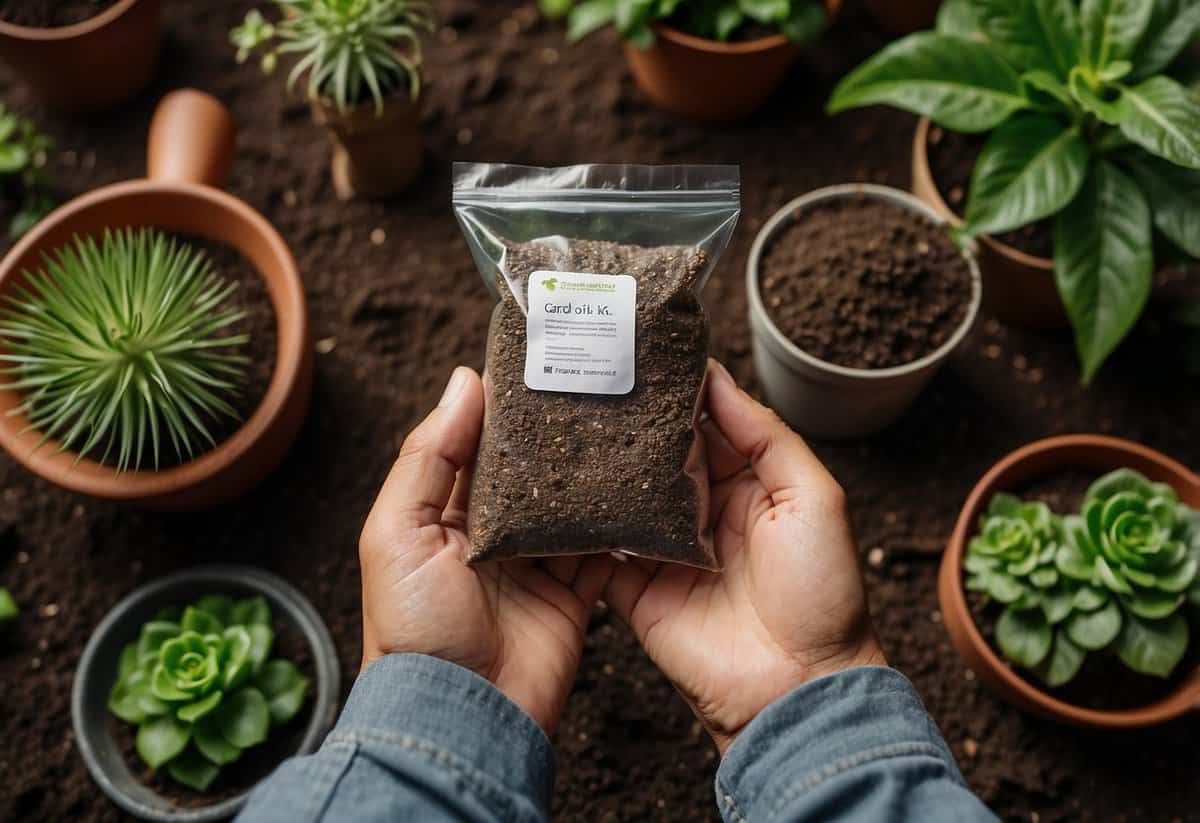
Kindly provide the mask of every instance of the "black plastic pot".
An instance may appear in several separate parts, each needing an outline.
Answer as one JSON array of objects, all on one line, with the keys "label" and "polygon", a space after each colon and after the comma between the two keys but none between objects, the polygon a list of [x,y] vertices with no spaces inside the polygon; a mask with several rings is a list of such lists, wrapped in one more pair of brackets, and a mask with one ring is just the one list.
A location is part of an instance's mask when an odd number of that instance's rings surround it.
[{"label": "black plastic pot", "polygon": [[314,752],[335,720],[340,696],[340,666],[330,632],[315,609],[297,589],[273,574],[249,566],[213,565],[180,572],[145,585],[120,601],[95,629],[82,654],[74,680],[71,709],[76,743],[95,782],[124,811],[146,820],[175,823],[223,820],[233,816],[244,804],[251,790],[208,806],[181,808],[156,792],[131,773],[109,728],[108,694],[117,676],[120,653],[126,644],[136,639],[142,625],[165,607],[186,604],[206,594],[223,593],[240,597],[262,595],[270,604],[276,621],[289,624],[303,635],[310,648],[315,672],[311,716],[296,755]]}]

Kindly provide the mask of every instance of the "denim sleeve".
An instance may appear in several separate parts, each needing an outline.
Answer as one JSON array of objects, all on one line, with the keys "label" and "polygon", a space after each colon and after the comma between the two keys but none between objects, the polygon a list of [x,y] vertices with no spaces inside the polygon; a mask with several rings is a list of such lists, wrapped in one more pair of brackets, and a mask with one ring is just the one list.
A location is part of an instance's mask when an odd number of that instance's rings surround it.
[{"label": "denim sleeve", "polygon": [[798,821],[853,823],[876,821],[927,823],[966,823],[997,819],[967,787],[948,748],[909,680],[892,668],[868,667],[839,673],[807,683],[769,706],[747,726],[729,749],[719,769],[716,782],[718,805],[725,823],[791,823]]},{"label": "denim sleeve", "polygon": [[403,654],[380,658],[359,675],[337,724],[316,754],[287,760],[253,794],[237,820],[255,823],[308,823],[312,821],[431,821],[543,822],[547,820],[555,769],[553,750],[544,732],[527,714],[484,679],[456,665],[423,655]]}]

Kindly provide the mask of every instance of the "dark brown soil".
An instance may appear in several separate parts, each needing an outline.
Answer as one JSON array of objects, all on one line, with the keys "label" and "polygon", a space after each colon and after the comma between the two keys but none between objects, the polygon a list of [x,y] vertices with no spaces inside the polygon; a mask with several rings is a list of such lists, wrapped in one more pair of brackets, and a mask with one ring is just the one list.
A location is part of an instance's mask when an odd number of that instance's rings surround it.
[{"label": "dark brown soil", "polygon": [[[943,129],[935,125],[929,131],[929,161],[934,180],[943,198],[952,211],[960,215],[965,212],[970,190],[970,183],[976,159],[986,143],[986,135],[969,135]],[[1053,257],[1053,219],[1046,219],[997,236],[1001,242],[1036,256]]]},{"label": "dark brown soil", "polygon": [[[434,406],[454,364],[482,367],[491,303],[450,210],[449,162],[488,159],[546,165],[631,158],[646,162],[740,162],[742,169],[743,217],[704,294],[713,322],[712,351],[754,392],[743,268],[754,235],[768,217],[796,195],[824,185],[861,180],[908,188],[914,117],[880,107],[826,118],[823,105],[837,80],[884,43],[858,2],[851,2],[832,33],[805,54],[779,94],[748,122],[712,129],[656,113],[632,84],[611,29],[569,48],[560,27],[541,21],[533,2],[439,1],[440,31],[431,38],[424,126],[429,156],[426,172],[410,192],[384,203],[337,201],[328,177],[328,145],[302,102],[285,96],[281,81],[235,63],[227,35],[255,2],[166,3],[167,59],[153,87],[122,111],[81,119],[51,115],[0,69],[0,96],[16,110],[34,117],[62,149],[51,164],[67,195],[143,174],[145,133],[154,102],[169,89],[190,85],[216,92],[231,108],[242,129],[230,189],[267,215],[290,244],[305,282],[316,351],[316,390],[308,423],[286,463],[261,489],[214,513],[174,516],[131,511],[54,489],[0,454],[0,577],[23,609],[0,649],[0,820],[93,822],[124,819],[90,779],[72,740],[69,712],[71,676],[90,631],[118,599],[139,584],[197,563],[236,559],[269,568],[290,580],[310,598],[334,632],[347,691],[360,660],[360,581],[354,548],[364,519],[406,433]],[[915,683],[958,758],[968,782],[1004,819],[1018,821],[1200,821],[1200,715],[1142,733],[1087,734],[1024,715],[987,692],[953,652],[942,623],[935,589],[939,555],[971,486],[996,459],[1032,439],[1075,431],[1119,433],[1200,467],[1195,411],[1200,385],[1166,364],[1155,341],[1139,330],[1087,389],[1081,387],[1070,335],[1031,334],[984,320],[896,426],[864,442],[811,444],[847,490],[863,554],[872,608],[888,659]],[[558,821],[715,821],[715,751],[689,710],[609,611],[596,610],[576,686],[555,740],[560,764],[553,814]]]},{"label": "dark brown soil", "polygon": [[[506,275],[512,288],[496,306],[490,328],[487,361],[489,382],[488,411],[475,471],[468,519],[473,561],[625,549],[639,555],[709,567],[716,565],[708,532],[706,469],[695,424],[707,364],[709,320],[696,295],[697,283],[709,264],[705,253],[682,247],[645,247],[589,240],[568,240],[565,250],[556,243],[531,242],[508,247]],[[525,384],[526,315],[513,293],[525,296],[528,277],[536,271],[580,272],[603,275],[630,275],[637,280],[635,384],[626,395],[582,394],[530,390]]]},{"label": "dark brown soil", "polygon": [[82,22],[95,16],[116,4],[120,0],[3,0],[0,4],[0,18],[15,24],[37,28],[48,28],[65,26]]},{"label": "dark brown soil", "polygon": [[136,751],[136,727],[110,715],[110,732],[117,738],[127,766],[133,774],[140,776],[150,788],[180,808],[197,808],[214,805],[249,790],[274,770],[281,762],[299,749],[311,714],[316,685],[311,650],[300,633],[290,626],[275,622],[276,635],[270,659],[282,658],[293,662],[310,681],[305,707],[285,725],[271,728],[269,737],[264,743],[246,750],[237,761],[224,767],[206,792],[200,793],[175,781],[164,769],[158,772],[149,769]]},{"label": "dark brown soil", "polygon": [[776,236],[764,252],[761,264],[762,300],[773,324],[800,348],[822,360],[851,368],[884,368],[911,363],[942,347],[962,324],[971,298],[971,273],[961,253],[944,229],[926,218],[892,205],[864,197],[825,202],[792,215],[793,221]]}]

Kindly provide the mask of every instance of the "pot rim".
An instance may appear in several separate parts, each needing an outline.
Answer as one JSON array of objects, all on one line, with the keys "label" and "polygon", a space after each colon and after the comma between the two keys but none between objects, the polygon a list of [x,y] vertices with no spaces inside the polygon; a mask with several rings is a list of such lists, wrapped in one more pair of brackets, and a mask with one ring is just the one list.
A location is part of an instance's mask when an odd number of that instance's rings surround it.
[{"label": "pot rim", "polygon": [[[658,35],[677,45],[708,53],[722,55],[740,55],[753,54],[793,45],[800,47],[782,33],[775,34],[752,40],[731,43],[718,41],[693,35],[662,22],[655,22],[652,27]],[[830,24],[837,18],[843,0],[825,0],[823,4]]]},{"label": "pot rim", "polygon": [[[207,201],[228,213],[238,225],[265,239],[285,274],[280,296],[267,289],[279,333],[271,381],[256,410],[227,438],[195,458],[164,470],[142,469],[120,473],[91,459],[70,460],[74,452],[57,453],[54,440],[37,449],[30,449],[29,433],[23,434],[14,417],[0,413],[0,446],[29,471],[73,492],[118,501],[165,497],[198,485],[234,465],[284,417],[295,388],[304,370],[308,325],[305,295],[295,262],[285,241],[266,219],[246,203],[225,192],[203,184],[169,180],[144,179],[107,185],[74,199],[45,218],[10,250],[0,263],[0,292],[9,279],[19,274],[14,265],[51,230],[71,220],[79,212],[128,196],[157,194],[184,199]],[[0,395],[10,394],[6,380],[0,380]]]},{"label": "pot rim", "polygon": [[[1156,467],[1173,487],[1190,501],[1200,501],[1200,478],[1173,458],[1135,442],[1105,435],[1071,434],[1036,440],[1009,453],[992,465],[973,487],[958,516],[939,568],[939,605],[955,648],[964,662],[986,680],[993,680],[1033,711],[1055,720],[1084,728],[1122,729],[1155,725],[1200,709],[1200,663],[1175,690],[1146,706],[1116,710],[1089,709],[1059,699],[1022,677],[1015,669],[1003,661],[976,624],[966,599],[962,570],[966,545],[987,497],[1005,489],[1021,466],[1033,464],[1030,476],[1044,475],[1043,460],[1056,467],[1081,466],[1107,471],[1133,462]],[[976,660],[962,651],[952,623],[965,634],[965,641]]]},{"label": "pot rim", "polygon": [[95,15],[77,23],[52,27],[37,27],[14,24],[0,18],[0,37],[42,42],[70,40],[90,34],[117,20],[141,0],[119,0],[114,5]]},{"label": "pot rim", "polygon": [[99,658],[101,644],[137,607],[174,589],[208,587],[233,582],[241,588],[253,590],[273,601],[274,608],[303,635],[312,653],[316,687],[309,721],[297,750],[288,757],[310,753],[316,749],[336,718],[340,698],[341,672],[337,651],[327,625],[310,601],[292,584],[265,569],[245,565],[220,564],[201,566],[179,571],[137,587],[114,605],[92,632],[77,665],[72,684],[71,703],[72,725],[77,745],[93,780],[110,799],[124,810],[142,819],[178,823],[196,823],[226,819],[237,813],[261,780],[238,795],[206,806],[180,809],[166,813],[146,805],[123,791],[112,780],[98,756],[84,722],[85,707],[88,701],[87,681]]},{"label": "pot rim", "polygon": [[827,201],[865,195],[914,212],[944,226],[947,221],[930,207],[910,193],[887,186],[867,183],[851,183],[823,187],[795,198],[776,211],[755,237],[746,265],[746,288],[751,312],[762,321],[761,325],[767,332],[769,342],[788,356],[818,371],[854,381],[890,380],[929,368],[944,359],[960,344],[975,323],[982,301],[982,279],[974,254],[968,250],[961,251],[970,272],[971,292],[964,318],[947,341],[933,351],[910,363],[879,369],[866,369],[842,366],[821,359],[803,350],[780,331],[765,309],[760,290],[760,261],[767,244],[785,225],[793,220],[793,213]]},{"label": "pot rim", "polygon": [[[925,177],[929,182],[929,195],[936,211],[941,212],[940,217],[956,226],[963,226],[964,220],[944,200],[933,175],[928,156],[928,133],[933,123],[929,117],[923,115],[918,122],[914,138],[913,155],[913,175]],[[991,235],[981,235],[976,239],[999,254],[1010,258],[1023,265],[1052,274],[1054,268],[1053,259],[1031,254],[1001,241]]]}]

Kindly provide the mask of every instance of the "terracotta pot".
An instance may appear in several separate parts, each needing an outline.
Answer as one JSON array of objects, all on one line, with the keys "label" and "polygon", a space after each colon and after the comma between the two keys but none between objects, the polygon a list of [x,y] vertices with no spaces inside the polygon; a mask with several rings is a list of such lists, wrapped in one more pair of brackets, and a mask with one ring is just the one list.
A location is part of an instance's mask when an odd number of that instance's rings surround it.
[{"label": "terracotta pot", "polygon": [[420,130],[420,111],[418,102],[412,100],[405,94],[397,94],[387,99],[382,114],[377,114],[373,103],[365,103],[343,114],[332,104],[325,101],[314,102],[311,107],[314,121],[328,130],[333,149],[331,168],[335,190],[339,198],[345,200],[357,195],[368,197],[385,197],[400,192],[410,184],[421,171],[423,160],[423,142]]},{"label": "terracotta pot", "polygon": [[[979,238],[978,258],[984,285],[984,311],[1007,324],[1023,328],[1060,329],[1069,327],[1069,322],[1054,281],[1053,260],[1028,254],[988,236]],[[927,141],[931,122],[927,117],[918,122],[912,149],[912,190],[944,219],[960,226],[963,221],[944,201],[934,180],[928,157]]]},{"label": "terracotta pot", "polygon": [[[746,42],[723,43],[690,35],[660,23],[655,26],[656,43],[646,51],[626,43],[624,52],[637,86],[660,108],[671,113],[702,121],[728,121],[745,117],[760,107],[778,87],[800,53],[800,47],[781,34]],[[840,10],[841,0],[825,0],[828,17],[832,21]]]},{"label": "terracotta pot", "polygon": [[0,58],[49,106],[68,111],[84,111],[102,109],[129,98],[145,87],[153,76],[161,46],[161,0],[120,0],[115,5],[81,23],[55,28],[34,28],[15,25],[0,20]]},{"label": "terracotta pot", "polygon": [[934,27],[941,0],[867,0],[866,5],[881,26],[890,33],[901,35],[920,30],[930,29]]},{"label": "terracotta pot", "polygon": [[0,378],[0,444],[15,460],[47,480],[75,492],[150,508],[177,510],[206,508],[238,497],[260,482],[279,464],[297,435],[307,413],[312,383],[312,353],[309,345],[306,301],[295,262],[283,239],[263,217],[243,202],[215,187],[222,184],[232,162],[236,132],[230,114],[216,99],[192,89],[174,92],[162,100],[151,124],[148,145],[149,179],[112,184],[84,195],[60,207],[29,232],[0,263],[0,295],[15,286],[23,270],[40,267],[44,255],[70,242],[76,236],[97,235],[111,227],[150,226],[233,246],[264,278],[275,316],[278,341],[273,375],[260,405],[240,429],[214,449],[185,464],[159,471],[134,471],[118,474],[114,469],[69,453],[59,454],[56,441],[38,449],[38,433],[21,431],[28,425],[24,416],[8,414],[21,403],[21,395],[5,388],[12,380]]},{"label": "terracotta pot", "polygon": [[977,676],[1003,699],[1028,712],[1057,721],[1086,728],[1113,729],[1141,727],[1161,723],[1200,708],[1200,665],[1187,677],[1171,695],[1145,707],[1116,711],[1098,711],[1063,702],[1023,678],[996,653],[973,621],[963,586],[962,566],[966,545],[976,530],[979,517],[997,491],[1017,491],[1033,479],[1066,468],[1083,468],[1101,473],[1121,467],[1133,468],[1155,481],[1169,483],[1187,504],[1200,508],[1200,477],[1159,452],[1129,441],[1099,435],[1069,435],[1037,441],[1010,454],[993,466],[974,487],[963,508],[942,560],[939,576],[939,599],[943,618],[953,645]]}]

